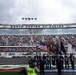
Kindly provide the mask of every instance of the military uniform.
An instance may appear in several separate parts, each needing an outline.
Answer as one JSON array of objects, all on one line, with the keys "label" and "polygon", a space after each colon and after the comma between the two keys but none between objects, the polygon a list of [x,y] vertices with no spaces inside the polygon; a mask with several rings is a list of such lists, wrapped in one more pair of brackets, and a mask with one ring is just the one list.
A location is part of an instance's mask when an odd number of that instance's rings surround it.
[{"label": "military uniform", "polygon": [[53,65],[57,64],[55,62],[55,55],[53,55],[52,58],[52,65]]},{"label": "military uniform", "polygon": [[63,69],[64,68],[63,63],[63,57],[64,56],[60,55],[61,65],[61,69]]},{"label": "military uniform", "polygon": [[65,69],[69,69],[69,59],[68,61],[69,58],[65,55],[64,59],[65,61]]},{"label": "military uniform", "polygon": [[40,75],[44,75],[44,66],[45,62],[42,56],[39,60],[40,70]]},{"label": "military uniform", "polygon": [[70,60],[72,68],[73,70],[75,68],[74,63],[74,58],[73,54],[70,54]]},{"label": "military uniform", "polygon": [[61,60],[60,56],[56,56],[56,66],[58,71],[58,75],[61,75],[61,68],[62,66],[61,63],[62,65]]}]

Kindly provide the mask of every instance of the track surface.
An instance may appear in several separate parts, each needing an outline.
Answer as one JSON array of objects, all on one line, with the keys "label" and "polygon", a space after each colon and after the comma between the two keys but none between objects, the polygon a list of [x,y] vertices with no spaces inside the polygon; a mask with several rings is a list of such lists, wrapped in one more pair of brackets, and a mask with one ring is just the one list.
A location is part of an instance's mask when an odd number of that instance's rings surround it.
[{"label": "track surface", "polygon": [[[28,60],[31,58],[0,58],[0,65],[17,65],[24,64],[28,64]],[[75,59],[75,65],[76,63],[76,57]]]},{"label": "track surface", "polygon": [[0,58],[0,65],[13,65],[11,64],[15,65],[24,64],[28,64],[28,60],[30,59],[26,58]]},{"label": "track surface", "polygon": [[[26,64],[28,64],[28,60],[30,59],[27,58],[0,58],[0,64],[3,65],[13,65],[11,64],[15,65]],[[62,71],[62,75],[76,75],[76,71],[75,73],[69,72],[71,73],[65,73],[67,72],[63,73]],[[50,73],[45,73],[45,75],[57,75],[57,72],[53,73],[54,72]],[[0,75],[5,75],[1,73],[0,73]],[[24,74],[20,74],[18,75],[22,75]],[[76,63],[76,60],[75,61]],[[8,74],[9,74],[9,73],[8,72]],[[38,75],[39,75],[39,74],[38,73]]]}]

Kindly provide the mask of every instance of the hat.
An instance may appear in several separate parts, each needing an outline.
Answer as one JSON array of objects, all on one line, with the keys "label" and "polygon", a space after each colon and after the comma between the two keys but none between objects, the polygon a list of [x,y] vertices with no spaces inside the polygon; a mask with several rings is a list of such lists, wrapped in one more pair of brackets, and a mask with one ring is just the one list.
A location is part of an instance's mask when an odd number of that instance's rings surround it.
[{"label": "hat", "polygon": [[33,68],[35,67],[35,65],[33,61],[32,60],[28,60],[30,61],[28,62],[30,67]]}]

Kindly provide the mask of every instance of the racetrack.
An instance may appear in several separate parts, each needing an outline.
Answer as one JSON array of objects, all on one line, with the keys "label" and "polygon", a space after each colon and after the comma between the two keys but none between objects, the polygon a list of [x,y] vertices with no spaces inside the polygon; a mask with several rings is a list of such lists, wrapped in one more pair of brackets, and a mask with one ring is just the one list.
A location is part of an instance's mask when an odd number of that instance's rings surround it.
[{"label": "racetrack", "polygon": [[0,58],[0,65],[17,65],[24,64],[28,64],[28,60],[30,59],[26,58]]},{"label": "racetrack", "polygon": [[[17,65],[28,64],[28,60],[30,59],[26,58],[0,58],[0,64],[3,65]],[[17,72],[0,72],[0,75],[11,75],[9,74],[14,75],[23,75],[25,74],[20,74]],[[71,72],[67,72],[69,73],[65,72],[62,72],[62,75],[76,75],[76,72],[72,72],[74,73]],[[57,75],[57,72],[48,72],[50,73],[46,72],[45,75]],[[39,75],[39,73],[37,74]],[[75,61],[76,63],[76,60]]]},{"label": "racetrack", "polygon": [[[0,58],[0,65],[17,65],[28,64],[28,60],[31,58]],[[75,63],[76,65],[76,56],[74,61]],[[69,63],[70,63],[70,62],[69,61]]]}]

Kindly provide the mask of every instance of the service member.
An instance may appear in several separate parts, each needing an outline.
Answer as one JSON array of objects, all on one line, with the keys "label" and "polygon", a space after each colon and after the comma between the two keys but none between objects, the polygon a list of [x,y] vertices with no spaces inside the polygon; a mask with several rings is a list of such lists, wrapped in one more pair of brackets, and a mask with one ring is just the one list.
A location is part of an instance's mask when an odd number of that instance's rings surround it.
[{"label": "service member", "polygon": [[62,75],[61,74],[62,65],[60,55],[57,55],[56,58],[56,64],[58,72],[58,75]]},{"label": "service member", "polygon": [[74,57],[72,53],[70,53],[70,60],[72,68],[73,70],[75,68],[74,63]]},{"label": "service member", "polygon": [[66,54],[64,58],[65,62],[65,69],[69,69],[69,59],[67,55]]}]

